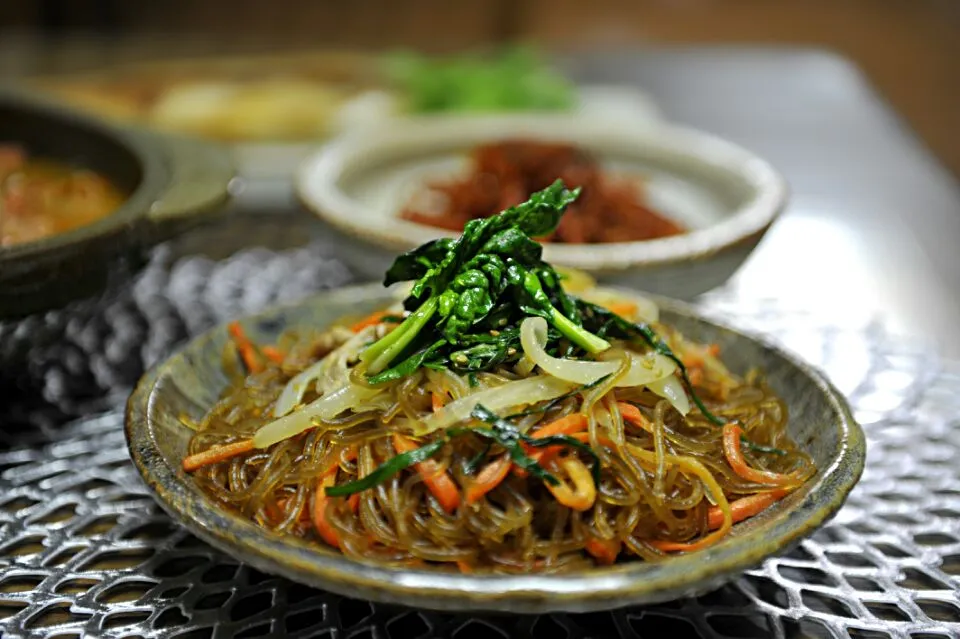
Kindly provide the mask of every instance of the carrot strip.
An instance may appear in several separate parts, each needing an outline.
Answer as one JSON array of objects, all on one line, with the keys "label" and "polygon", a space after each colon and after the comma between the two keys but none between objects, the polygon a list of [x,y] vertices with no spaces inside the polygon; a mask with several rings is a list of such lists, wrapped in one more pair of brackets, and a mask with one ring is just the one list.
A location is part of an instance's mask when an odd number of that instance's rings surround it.
[{"label": "carrot strip", "polygon": [[[315,528],[322,539],[332,546],[339,548],[339,537],[326,519],[326,506],[330,499],[326,494],[326,489],[334,485],[339,467],[340,457],[326,468],[318,483],[314,499],[314,505],[312,513],[312,520]],[[360,494],[356,493],[347,498],[347,503],[355,514],[359,507]],[[357,457],[357,448],[353,446],[346,450],[346,458],[351,461]]]},{"label": "carrot strip", "polygon": [[705,366],[705,357],[708,355],[716,358],[720,353],[720,349],[719,345],[714,343],[702,348],[698,348],[681,356],[681,360],[686,368],[701,368]]},{"label": "carrot strip", "polygon": [[245,453],[254,449],[253,439],[247,439],[229,444],[214,447],[208,450],[186,457],[183,461],[183,469],[187,472],[192,472],[202,467],[220,462]]},{"label": "carrot strip", "polygon": [[[735,501],[730,504],[733,524],[758,514],[790,492],[789,490],[781,489],[770,492],[752,495]],[[714,533],[694,542],[674,542],[662,540],[649,540],[648,543],[660,550],[666,552],[689,552],[702,549],[714,543],[714,537],[724,536]],[[721,530],[724,525],[724,514],[717,506],[711,506],[708,511],[708,526],[710,530]]]},{"label": "carrot strip", "polygon": [[[787,495],[791,491],[784,489],[779,489],[773,491],[751,495],[734,501],[730,503],[734,524],[758,514]],[[708,510],[708,525],[711,530],[717,529],[722,525],[723,515],[719,508],[712,506]]]},{"label": "carrot strip", "polygon": [[443,394],[436,392],[431,393],[431,398],[432,408],[433,412],[439,412],[443,408],[445,404]]},{"label": "carrot strip", "polygon": [[383,318],[388,315],[388,311],[380,310],[372,313],[351,326],[350,329],[352,332],[357,333],[370,326],[380,324]]},{"label": "carrot strip", "polygon": [[279,522],[282,516],[282,512],[285,508],[287,499],[283,499],[274,504],[266,504],[265,509],[266,513],[271,520],[275,522]]},{"label": "carrot strip", "polygon": [[604,305],[607,310],[617,315],[628,318],[633,317],[637,314],[638,310],[637,304],[624,300],[612,302]]},{"label": "carrot strip", "polygon": [[347,502],[352,511],[355,513],[358,511],[360,502],[360,493],[355,493],[347,498]]},{"label": "carrot strip", "polygon": [[327,497],[325,492],[326,488],[334,485],[336,477],[336,472],[326,474],[319,480],[315,494],[312,515],[313,524],[320,537],[329,545],[335,548],[340,548],[340,541],[336,531],[329,522],[326,515],[326,510],[329,498]]},{"label": "carrot strip", "polygon": [[600,565],[609,565],[614,564],[621,550],[622,543],[618,540],[607,540],[596,538],[590,538],[585,545],[586,552],[595,558]]},{"label": "carrot strip", "polygon": [[[322,474],[325,475],[335,473],[339,466],[343,455],[341,454],[331,461],[328,466],[324,469]],[[358,451],[356,446],[351,445],[346,450],[346,461],[354,461],[358,455]]]},{"label": "carrot strip", "polygon": [[[453,513],[460,504],[460,493],[457,486],[450,476],[436,461],[429,459],[419,463],[415,467],[423,478],[424,482],[447,513]],[[394,434],[393,439],[394,448],[399,455],[418,448],[417,444],[400,434]]]},{"label": "carrot strip", "polygon": [[692,368],[688,368],[688,378],[691,385],[695,387],[699,387],[703,383],[704,377],[703,369],[699,367]]},{"label": "carrot strip", "polygon": [[275,363],[282,364],[285,359],[285,354],[274,346],[268,346],[261,347],[261,351],[263,355]]},{"label": "carrot strip", "polygon": [[503,454],[497,459],[486,465],[476,476],[474,480],[470,483],[465,492],[465,500],[467,504],[473,504],[498,486],[507,475],[512,465],[512,463],[508,454]]},{"label": "carrot strip", "polygon": [[469,574],[473,572],[472,567],[466,562],[461,560],[455,562],[457,567],[462,574]]},{"label": "carrot strip", "polygon": [[[587,429],[588,423],[586,416],[581,413],[574,413],[558,419],[540,428],[531,434],[532,439],[558,435],[572,435]],[[528,456],[542,465],[555,456],[563,447],[552,447],[540,449],[535,449],[525,446]],[[519,477],[527,476],[527,471],[515,466],[512,471]]]},{"label": "carrot strip", "polygon": [[[567,447],[560,445],[556,445],[536,450],[528,456],[533,458],[543,466],[552,460]],[[581,442],[586,443],[590,443],[590,434],[586,432],[568,434],[568,436]],[[613,441],[601,434],[598,438],[598,443],[609,448],[615,448]],[[526,476],[526,471],[514,467],[516,475],[522,477]]]},{"label": "carrot strip", "polygon": [[781,486],[794,485],[798,483],[797,477],[792,475],[754,469],[749,466],[742,455],[741,446],[741,440],[742,430],[739,425],[731,422],[726,424],[723,428],[723,448],[725,456],[732,470],[740,477],[748,481],[768,485]]},{"label": "carrot strip", "polygon": [[259,357],[256,346],[252,342],[246,335],[242,327],[238,321],[233,321],[228,326],[228,330],[237,347],[245,366],[250,373],[256,373],[261,372],[264,368],[263,364]]},{"label": "carrot strip", "polygon": [[[590,434],[586,432],[582,432],[569,435],[572,438],[584,443],[590,443]],[[599,434],[597,439],[599,444],[611,448],[615,448],[615,443],[611,439]],[[559,447],[550,447],[553,448],[561,448]]]},{"label": "carrot strip", "polygon": [[593,505],[596,499],[597,489],[589,469],[578,459],[574,457],[562,458],[558,463],[572,482],[572,489],[567,483],[562,481],[556,485],[546,484],[547,488],[559,503],[578,512],[586,511]]},{"label": "carrot strip", "polygon": [[565,434],[569,435],[584,430],[588,425],[588,421],[586,415],[579,413],[574,413],[558,419],[542,427],[531,433],[531,437],[536,438]]},{"label": "carrot strip", "polygon": [[648,432],[652,432],[652,426],[650,422],[638,407],[632,404],[625,402],[618,402],[617,405],[623,419],[632,424]]}]

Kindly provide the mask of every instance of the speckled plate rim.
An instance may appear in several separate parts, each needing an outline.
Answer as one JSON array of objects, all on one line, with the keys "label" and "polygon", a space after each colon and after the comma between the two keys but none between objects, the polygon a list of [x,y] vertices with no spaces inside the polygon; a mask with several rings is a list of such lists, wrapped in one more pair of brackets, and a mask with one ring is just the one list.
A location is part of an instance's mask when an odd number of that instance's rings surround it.
[{"label": "speckled plate rim", "polygon": [[[174,359],[197,349],[205,341],[227,332],[222,325],[194,339],[174,356],[150,370],[137,385],[126,406],[125,434],[132,460],[162,508],[194,534],[215,547],[263,571],[347,596],[437,610],[541,613],[558,611],[581,612],[660,602],[715,588],[771,556],[784,552],[827,522],[841,507],[863,471],[867,449],[864,434],[839,391],[815,369],[770,341],[706,318],[686,304],[655,297],[663,310],[678,313],[758,343],[805,374],[829,403],[838,429],[838,449],[831,463],[803,488],[789,511],[766,528],[728,539],[709,549],[655,564],[637,562],[562,576],[536,575],[458,575],[425,570],[383,568],[354,561],[330,550],[293,538],[268,534],[255,525],[217,506],[186,478],[182,470],[167,463],[159,449],[149,417],[157,399],[156,384]],[[336,289],[290,306],[279,307],[244,320],[265,323],[296,310],[327,303],[355,305],[393,299],[379,284]]]},{"label": "speckled plate rim", "polygon": [[295,177],[295,193],[303,206],[342,233],[397,252],[406,251],[440,235],[455,236],[442,230],[405,220],[373,214],[337,186],[341,177],[384,158],[410,157],[517,136],[572,143],[596,152],[614,149],[621,155],[643,149],[643,153],[712,173],[715,179],[736,182],[749,192],[741,206],[726,219],[682,235],[645,241],[587,245],[546,244],[543,257],[553,263],[594,272],[615,272],[640,267],[655,267],[708,259],[717,254],[760,239],[786,206],[790,191],[784,178],[770,163],[739,145],[700,131],[663,122],[634,126],[620,118],[600,119],[569,115],[513,115],[418,117],[399,118],[392,123],[343,134],[303,161]]}]

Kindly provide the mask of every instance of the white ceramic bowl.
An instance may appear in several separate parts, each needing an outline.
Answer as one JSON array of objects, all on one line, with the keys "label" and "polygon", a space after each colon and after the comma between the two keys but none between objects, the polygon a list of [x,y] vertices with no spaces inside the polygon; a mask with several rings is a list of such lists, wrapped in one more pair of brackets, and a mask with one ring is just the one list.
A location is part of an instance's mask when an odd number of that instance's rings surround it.
[{"label": "white ceramic bowl", "polygon": [[552,263],[587,271],[600,281],[687,299],[720,285],[738,269],[784,206],[788,194],[784,180],[771,165],[743,148],[704,133],[647,120],[641,125],[631,125],[623,118],[597,119],[579,115],[511,116],[407,118],[343,135],[303,162],[295,185],[302,203],[328,225],[344,260],[365,278],[380,279],[395,255],[449,232],[399,219],[397,214],[427,183],[469,170],[468,152],[479,144],[507,138],[525,138],[571,143],[593,154],[609,172],[643,179],[647,201],[656,209],[692,229],[683,235],[649,241],[605,244],[546,244],[543,257]]}]

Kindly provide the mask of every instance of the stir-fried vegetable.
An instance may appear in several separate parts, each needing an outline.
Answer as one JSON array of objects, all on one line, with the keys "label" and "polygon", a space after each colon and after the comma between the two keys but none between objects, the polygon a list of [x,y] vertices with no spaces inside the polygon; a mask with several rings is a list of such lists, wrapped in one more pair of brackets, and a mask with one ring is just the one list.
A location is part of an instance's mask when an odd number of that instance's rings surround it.
[{"label": "stir-fried vegetable", "polygon": [[452,512],[460,502],[459,492],[443,470],[430,463],[429,459],[438,454],[451,437],[473,435],[492,441],[506,450],[511,462],[519,468],[533,474],[548,484],[559,485],[559,480],[548,472],[525,451],[524,444],[532,447],[563,446],[583,451],[593,458],[592,478],[599,482],[599,460],[587,444],[561,434],[534,437],[521,434],[515,426],[478,403],[473,412],[473,418],[491,425],[488,427],[454,428],[447,431],[445,436],[419,447],[403,436],[394,436],[394,444],[398,454],[361,479],[325,489],[325,495],[332,497],[348,496],[374,487],[405,469],[414,466],[421,466],[421,474],[445,509]]},{"label": "stir-fried vegetable", "polygon": [[412,112],[547,110],[560,110],[572,108],[576,100],[575,86],[543,63],[532,51],[525,48],[510,48],[495,56],[462,55],[442,57],[430,57],[409,53],[397,53],[388,58],[386,65],[388,76],[402,92]]},{"label": "stir-fried vegetable", "polygon": [[597,353],[607,349],[609,343],[579,326],[574,302],[563,290],[557,273],[541,260],[542,246],[533,239],[554,229],[567,206],[577,198],[580,190],[568,191],[559,180],[548,188],[532,195],[529,200],[494,217],[470,221],[459,238],[435,240],[397,258],[385,277],[385,285],[403,281],[415,281],[405,305],[412,312],[400,326],[370,346],[361,357],[376,384],[396,377],[396,373],[376,376],[390,366],[399,367],[405,375],[428,363],[471,371],[471,362],[477,360],[488,366],[516,354],[515,335],[503,331],[520,316],[541,316],[562,336],[586,352]]}]

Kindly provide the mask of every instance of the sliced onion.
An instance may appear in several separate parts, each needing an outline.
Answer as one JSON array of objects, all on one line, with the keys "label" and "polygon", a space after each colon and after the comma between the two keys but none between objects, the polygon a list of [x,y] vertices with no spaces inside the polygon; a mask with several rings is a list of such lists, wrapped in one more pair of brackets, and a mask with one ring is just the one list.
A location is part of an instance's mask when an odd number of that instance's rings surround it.
[{"label": "sliced onion", "polygon": [[377,395],[381,390],[348,383],[301,408],[263,426],[254,434],[253,443],[256,448],[265,448],[296,435],[316,426],[316,420],[324,421],[333,419],[345,411]]},{"label": "sliced onion", "polygon": [[661,397],[668,400],[673,407],[685,417],[690,411],[690,403],[688,395],[679,380],[674,374],[670,376],[647,384],[647,388]]},{"label": "sliced onion", "polygon": [[321,375],[326,364],[326,359],[322,359],[299,373],[288,381],[276,402],[273,409],[273,416],[277,418],[282,417],[290,412],[299,404],[310,385]]},{"label": "sliced onion", "polygon": [[450,403],[414,427],[414,434],[423,435],[445,428],[467,419],[478,403],[493,411],[532,404],[553,399],[571,391],[577,384],[548,375],[539,375],[479,391]]},{"label": "sliced onion", "polygon": [[[590,384],[605,376],[616,372],[621,364],[616,361],[579,361],[552,357],[544,349],[547,339],[547,322],[541,317],[531,317],[524,320],[521,326],[521,342],[525,355],[534,361],[547,374],[576,384]],[[629,352],[632,361],[630,371],[617,383],[617,387],[631,387],[643,385],[672,376],[676,369],[676,365],[671,359],[654,352],[643,355]],[[617,357],[617,352],[606,352],[603,357]]]},{"label": "sliced onion", "polygon": [[273,416],[279,418],[293,411],[302,401],[304,395],[308,389],[324,375],[328,367],[339,365],[342,370],[336,371],[336,379],[332,380],[335,388],[339,388],[347,378],[347,361],[353,358],[356,354],[375,334],[376,327],[370,326],[355,334],[320,360],[290,379],[279,396],[273,408]]}]

